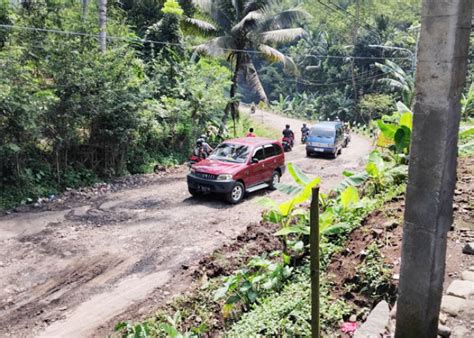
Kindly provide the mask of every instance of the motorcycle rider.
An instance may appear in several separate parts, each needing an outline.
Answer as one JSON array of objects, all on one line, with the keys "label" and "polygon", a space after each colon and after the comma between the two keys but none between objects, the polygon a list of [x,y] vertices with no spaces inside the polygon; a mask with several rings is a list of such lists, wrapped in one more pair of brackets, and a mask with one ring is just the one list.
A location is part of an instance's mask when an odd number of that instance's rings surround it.
[{"label": "motorcycle rider", "polygon": [[285,128],[282,133],[284,137],[284,138],[288,138],[290,140],[290,144],[293,148],[294,144],[294,134],[292,130],[291,131],[290,126],[288,123],[285,127]]},{"label": "motorcycle rider", "polygon": [[303,123],[303,125],[301,129],[302,139],[303,144],[307,138],[308,134],[309,135],[310,130],[307,126],[306,123]]},{"label": "motorcycle rider", "polygon": [[196,146],[193,153],[195,156],[200,158],[203,159],[207,158],[211,153],[213,150],[205,141],[205,139],[201,137],[196,142]]}]

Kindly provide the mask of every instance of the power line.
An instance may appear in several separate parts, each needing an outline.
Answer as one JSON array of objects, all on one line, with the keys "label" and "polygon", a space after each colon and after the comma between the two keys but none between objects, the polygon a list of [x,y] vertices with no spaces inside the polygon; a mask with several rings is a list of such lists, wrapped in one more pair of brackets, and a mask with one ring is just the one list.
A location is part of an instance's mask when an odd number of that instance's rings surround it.
[{"label": "power line", "polygon": [[[304,85],[320,87],[327,86],[336,86],[340,85],[352,83],[352,79],[347,79],[343,81],[337,82],[321,83],[317,83],[305,80],[295,79],[297,80],[293,80],[293,82],[299,83]],[[376,78],[385,76],[391,72],[387,72],[389,73],[378,74],[370,76],[364,77],[359,77],[355,80],[360,81],[366,81],[376,79]]]},{"label": "power line", "polygon": [[[11,29],[15,29],[48,33],[76,36],[83,36],[87,37],[98,38],[99,35],[75,31],[68,31],[55,29],[51,29],[32,27],[0,24],[0,28]],[[124,37],[107,35],[107,39],[112,40],[116,40],[132,42],[156,44],[171,46],[178,46],[192,50],[194,50],[194,47],[181,43],[175,43],[164,41],[160,41],[137,38]],[[372,57],[352,56],[330,55],[311,55],[319,58],[332,59],[348,59],[346,60],[355,59],[378,60],[391,59],[410,59],[407,57]],[[266,54],[257,50],[244,49],[220,48],[225,51],[234,52],[241,52],[253,54]]]}]

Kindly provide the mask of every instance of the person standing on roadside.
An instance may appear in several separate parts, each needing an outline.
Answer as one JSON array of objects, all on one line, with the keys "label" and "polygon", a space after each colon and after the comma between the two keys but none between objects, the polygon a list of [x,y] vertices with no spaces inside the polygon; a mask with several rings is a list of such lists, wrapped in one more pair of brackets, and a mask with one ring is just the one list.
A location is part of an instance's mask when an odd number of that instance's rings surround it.
[{"label": "person standing on roadside", "polygon": [[254,135],[254,130],[253,128],[249,128],[249,130],[247,134],[246,133],[246,137],[256,137],[255,133]]}]

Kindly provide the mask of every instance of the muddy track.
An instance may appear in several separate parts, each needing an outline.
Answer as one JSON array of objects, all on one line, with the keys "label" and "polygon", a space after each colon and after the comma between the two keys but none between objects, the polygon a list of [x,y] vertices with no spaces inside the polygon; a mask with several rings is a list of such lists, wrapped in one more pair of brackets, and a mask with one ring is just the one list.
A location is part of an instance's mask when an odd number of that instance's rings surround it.
[{"label": "muddy track", "polygon": [[[255,202],[258,197],[267,195],[277,199],[284,198],[277,192],[263,191],[250,195],[239,205],[231,206],[215,197],[191,198],[186,187],[185,170],[179,170],[165,176],[139,180],[133,186],[88,199],[74,197],[66,203],[51,210],[23,212],[0,217],[0,319],[0,336],[30,337],[34,336],[53,337],[69,337],[102,336],[111,331],[115,322],[122,318],[140,318],[175,295],[189,288],[190,279],[183,277],[183,272],[226,243],[235,242],[249,224],[258,222],[261,209]],[[287,161],[295,162],[308,174],[323,177],[323,189],[328,189],[339,181],[344,170],[356,170],[362,167],[364,158],[370,150],[370,142],[354,135],[353,141],[337,160],[306,158],[304,147],[300,144],[287,157]],[[253,118],[263,119],[269,126],[280,129],[288,122],[297,130],[302,122],[263,112],[258,112]],[[290,178],[286,174],[283,179],[289,182]]]}]

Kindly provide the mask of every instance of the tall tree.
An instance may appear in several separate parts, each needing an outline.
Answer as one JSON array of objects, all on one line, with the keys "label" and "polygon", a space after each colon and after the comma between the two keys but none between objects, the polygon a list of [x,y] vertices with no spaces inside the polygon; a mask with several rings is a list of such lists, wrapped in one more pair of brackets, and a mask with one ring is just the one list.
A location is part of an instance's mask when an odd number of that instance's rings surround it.
[{"label": "tall tree", "polygon": [[221,36],[214,38],[207,42],[196,47],[196,51],[212,56],[227,56],[228,60],[233,62],[234,67],[230,95],[231,99],[226,109],[224,120],[228,118],[229,111],[233,120],[235,129],[235,123],[238,118],[238,104],[237,93],[239,80],[245,81],[258,96],[261,101],[267,102],[267,97],[254,64],[253,58],[259,55],[264,57],[271,62],[282,62],[286,70],[297,71],[293,60],[273,47],[278,44],[292,42],[303,36],[306,32],[300,27],[292,28],[295,23],[299,23],[310,15],[304,11],[296,8],[275,13],[272,9],[273,0],[202,0],[197,3],[204,12],[208,14],[218,25]]},{"label": "tall tree", "polygon": [[100,50],[103,52],[107,51],[106,50],[106,33],[107,11],[107,0],[99,0],[99,38]]}]

